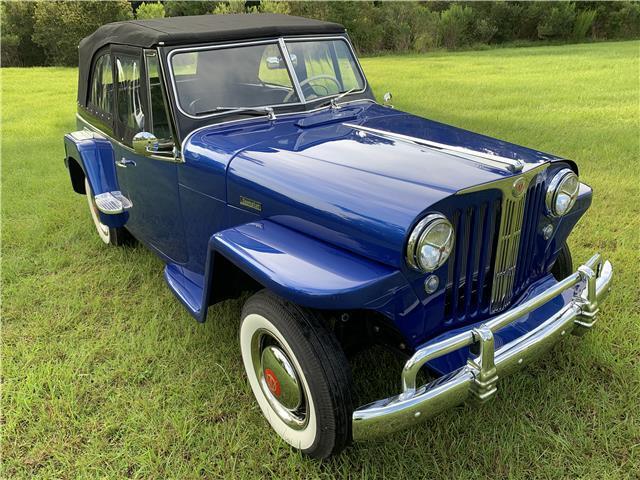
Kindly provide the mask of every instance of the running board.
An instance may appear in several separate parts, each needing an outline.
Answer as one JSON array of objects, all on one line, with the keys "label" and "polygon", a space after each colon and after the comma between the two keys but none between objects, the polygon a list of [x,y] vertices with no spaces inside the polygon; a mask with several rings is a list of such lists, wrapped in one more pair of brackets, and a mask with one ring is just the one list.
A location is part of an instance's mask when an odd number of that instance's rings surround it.
[{"label": "running board", "polygon": [[172,291],[188,310],[190,314],[196,318],[199,322],[203,322],[206,314],[207,305],[203,305],[205,296],[204,293],[204,276],[188,271],[184,267],[170,263],[165,266],[164,275],[166,282]]},{"label": "running board", "polygon": [[109,215],[119,214],[132,207],[132,202],[119,191],[113,191],[109,192],[105,192],[94,196],[96,206],[100,212]]}]

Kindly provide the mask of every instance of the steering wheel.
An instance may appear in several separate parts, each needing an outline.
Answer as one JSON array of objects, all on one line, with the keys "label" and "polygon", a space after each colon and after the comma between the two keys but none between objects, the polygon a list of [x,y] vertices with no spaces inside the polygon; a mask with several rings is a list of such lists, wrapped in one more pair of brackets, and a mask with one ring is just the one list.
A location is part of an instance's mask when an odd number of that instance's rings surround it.
[{"label": "steering wheel", "polygon": [[[338,92],[342,88],[340,82],[334,77],[330,75],[323,74],[319,74],[311,77],[306,78],[299,83],[300,87],[308,85],[311,87],[311,83],[317,80],[329,80],[333,82],[338,88]],[[296,92],[292,91],[286,95],[282,103],[287,103],[290,99]],[[316,85],[326,89],[328,95],[328,90],[326,86],[322,85]]]}]

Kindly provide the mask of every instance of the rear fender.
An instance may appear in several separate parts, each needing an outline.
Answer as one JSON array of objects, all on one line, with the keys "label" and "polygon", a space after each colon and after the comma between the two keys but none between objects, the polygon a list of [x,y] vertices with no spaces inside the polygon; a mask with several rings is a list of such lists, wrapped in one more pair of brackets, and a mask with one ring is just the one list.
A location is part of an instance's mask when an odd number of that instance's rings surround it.
[{"label": "rear fender", "polygon": [[[65,155],[65,164],[73,176],[71,162],[75,161],[80,167],[91,188],[94,195],[109,192],[120,191],[115,166],[113,147],[109,141],[100,134],[86,130],[81,130],[64,135]],[[99,212],[100,219],[102,223],[111,227],[121,227],[127,222],[129,215],[127,211],[116,214],[106,214]],[[78,191],[77,184],[74,189]]]}]

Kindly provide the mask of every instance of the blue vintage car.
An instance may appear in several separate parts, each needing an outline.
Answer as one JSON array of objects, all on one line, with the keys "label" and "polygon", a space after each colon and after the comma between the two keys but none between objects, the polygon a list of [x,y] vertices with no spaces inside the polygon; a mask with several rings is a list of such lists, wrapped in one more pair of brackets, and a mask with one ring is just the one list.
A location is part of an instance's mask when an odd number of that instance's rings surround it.
[{"label": "blue vintage car", "polygon": [[[66,163],[75,193],[85,194],[100,240],[109,245],[123,245],[135,238],[165,261],[164,275],[170,289],[198,322],[205,322],[208,306],[251,290],[239,326],[240,351],[250,386],[269,424],[287,443],[319,459],[338,452],[351,442],[411,426],[467,399],[484,401],[495,396],[498,378],[526,364],[570,332],[581,333],[594,326],[599,305],[611,286],[612,266],[597,254],[574,270],[566,240],[592,201],[592,188],[579,181],[577,165],[573,161],[412,115],[376,101],[344,28],[337,24],[281,15],[211,15],[113,23],[99,28],[79,45],[78,130],[65,135]],[[388,346],[406,358],[397,395],[358,407],[346,354],[374,344]],[[417,374],[423,367],[438,376],[428,384],[417,384]]]}]

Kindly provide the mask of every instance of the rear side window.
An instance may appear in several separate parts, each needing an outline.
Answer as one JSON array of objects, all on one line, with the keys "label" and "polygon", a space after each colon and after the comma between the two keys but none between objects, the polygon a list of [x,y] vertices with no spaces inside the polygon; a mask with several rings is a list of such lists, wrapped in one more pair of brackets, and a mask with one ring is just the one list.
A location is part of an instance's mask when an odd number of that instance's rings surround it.
[{"label": "rear side window", "polygon": [[117,85],[117,113],[119,122],[131,132],[136,133],[144,130],[144,115],[142,107],[140,79],[140,59],[136,57],[120,56],[116,56],[116,63]]},{"label": "rear side window", "polygon": [[95,63],[91,85],[89,105],[94,108],[106,113],[113,114],[113,100],[114,92],[113,85],[112,64],[110,55],[108,53],[100,56]]}]

